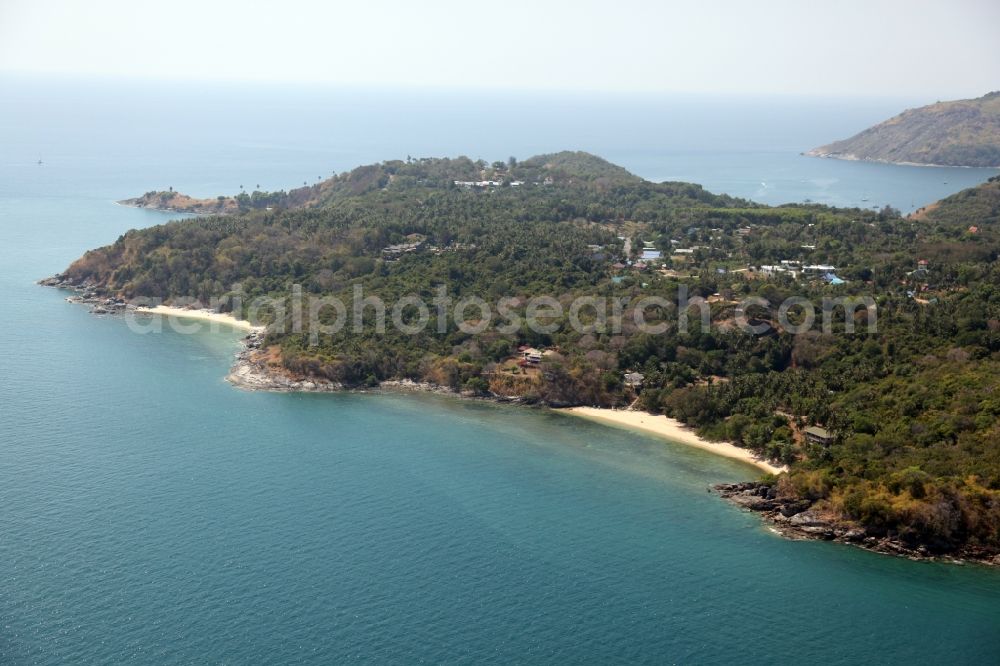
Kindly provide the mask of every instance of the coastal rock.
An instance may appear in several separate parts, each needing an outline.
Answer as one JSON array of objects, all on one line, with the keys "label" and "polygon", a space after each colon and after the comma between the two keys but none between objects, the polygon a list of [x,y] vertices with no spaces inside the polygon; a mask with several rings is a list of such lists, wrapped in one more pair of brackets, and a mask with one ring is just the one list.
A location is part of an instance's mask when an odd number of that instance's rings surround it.
[{"label": "coastal rock", "polygon": [[257,355],[263,345],[264,337],[260,332],[254,332],[247,336],[243,341],[241,350],[236,354],[234,364],[226,378],[229,383],[244,390],[257,391],[290,392],[296,391],[309,392],[330,392],[343,390],[343,386],[338,383],[316,378],[306,379],[292,377],[278,369],[271,367]]},{"label": "coastal rock", "polygon": [[858,528],[849,528],[835,531],[836,536],[850,542],[862,542],[866,538],[866,534],[865,530]]},{"label": "coastal rock", "polygon": [[805,511],[792,516],[789,520],[789,524],[799,527],[823,527],[825,528],[829,526],[829,522],[809,511]]},{"label": "coastal rock", "polygon": [[774,487],[758,482],[745,482],[732,484],[718,484],[711,489],[727,500],[745,509],[759,513],[764,520],[773,526],[774,531],[787,538],[832,541],[855,546],[874,552],[917,560],[945,558],[949,561],[958,562],[965,560],[1000,566],[1000,556],[971,547],[956,551],[948,550],[948,544],[914,543],[902,539],[896,534],[878,536],[870,535],[859,525],[827,516],[813,508],[813,503],[804,498],[782,497],[776,493]]},{"label": "coastal rock", "polygon": [[790,518],[808,509],[812,504],[807,500],[791,500],[783,503],[780,509],[780,514],[786,518]]},{"label": "coastal rock", "polygon": [[765,497],[761,497],[756,494],[739,494],[730,498],[733,502],[747,509],[755,511],[769,511],[776,508],[776,504],[773,500],[769,500]]}]

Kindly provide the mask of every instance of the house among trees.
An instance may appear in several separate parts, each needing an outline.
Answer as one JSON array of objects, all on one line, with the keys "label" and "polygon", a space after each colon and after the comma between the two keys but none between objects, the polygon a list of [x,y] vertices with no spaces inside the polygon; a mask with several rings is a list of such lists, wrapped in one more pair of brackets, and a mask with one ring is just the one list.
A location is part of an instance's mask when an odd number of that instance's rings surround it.
[{"label": "house among trees", "polygon": [[834,442],[834,435],[824,428],[817,426],[810,426],[805,429],[804,432],[805,439],[808,443],[828,446]]},{"label": "house among trees", "polygon": [[524,346],[520,346],[518,351],[522,358],[522,360],[531,365],[538,365],[544,357],[553,355],[555,353],[552,349],[546,350],[540,350],[532,347]]},{"label": "house among trees", "polygon": [[423,241],[416,241],[407,243],[392,245],[386,247],[382,249],[382,254],[387,258],[397,258],[405,253],[414,252],[421,248]]},{"label": "house among trees", "polygon": [[644,377],[641,373],[634,372],[624,373],[624,382],[625,386],[638,390],[642,388]]}]

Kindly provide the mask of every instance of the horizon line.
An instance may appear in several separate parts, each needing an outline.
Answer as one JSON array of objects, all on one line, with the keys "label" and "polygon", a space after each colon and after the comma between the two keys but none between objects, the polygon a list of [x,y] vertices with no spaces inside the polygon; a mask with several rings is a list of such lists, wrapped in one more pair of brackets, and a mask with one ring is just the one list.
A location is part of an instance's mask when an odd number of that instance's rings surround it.
[{"label": "horizon line", "polygon": [[556,97],[569,96],[596,96],[643,98],[660,98],[684,96],[711,98],[779,99],[806,99],[908,100],[919,101],[923,104],[977,98],[1000,90],[1000,82],[995,89],[973,92],[939,91],[936,95],[913,91],[902,91],[881,93],[838,91],[805,91],[690,89],[560,88],[532,86],[519,87],[499,85],[489,86],[472,83],[458,84],[426,84],[401,81],[373,82],[298,79],[266,79],[208,76],[204,77],[150,76],[122,73],[111,73],[10,69],[0,68],[0,78],[77,83],[121,83],[155,85],[225,86],[243,89],[254,86],[273,88],[302,89],[309,88],[325,92],[341,90],[372,92],[459,93],[488,94],[517,94]]}]

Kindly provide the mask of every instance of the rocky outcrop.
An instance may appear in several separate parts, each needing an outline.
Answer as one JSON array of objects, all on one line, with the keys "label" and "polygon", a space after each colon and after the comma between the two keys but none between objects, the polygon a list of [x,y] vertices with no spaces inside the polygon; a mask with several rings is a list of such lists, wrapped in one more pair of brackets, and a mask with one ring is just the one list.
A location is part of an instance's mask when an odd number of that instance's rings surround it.
[{"label": "rocky outcrop", "polygon": [[239,205],[234,197],[219,197],[207,199],[197,199],[171,190],[169,191],[150,191],[139,197],[117,201],[118,204],[129,207],[150,209],[168,212],[185,213],[204,215],[210,215],[231,214],[239,211]]},{"label": "rocky outcrop", "polygon": [[277,392],[331,392],[343,390],[343,385],[320,378],[303,378],[295,377],[269,363],[267,356],[263,353],[264,333],[254,332],[244,338],[242,348],[236,355],[234,364],[226,378],[228,382],[241,389],[255,391],[259,390]]},{"label": "rocky outcrop", "polygon": [[63,289],[76,292],[65,299],[69,302],[91,306],[90,312],[97,315],[114,314],[135,310],[136,306],[120,298],[109,296],[101,288],[90,282],[76,283],[69,278],[61,274],[37,281],[39,285]]},{"label": "rocky outcrop", "polygon": [[849,544],[875,552],[916,559],[944,559],[950,561],[972,561],[984,564],[1000,565],[1000,557],[994,553],[968,548],[952,552],[934,552],[925,545],[906,543],[893,534],[883,534],[868,531],[859,525],[823,510],[810,500],[796,497],[782,496],[776,487],[762,482],[745,482],[741,483],[716,485],[712,489],[722,497],[739,506],[758,513],[781,535],[794,539],[815,539]]},{"label": "rocky outcrop", "polygon": [[226,378],[229,383],[244,390],[282,392],[314,392],[369,391],[375,390],[432,393],[472,399],[483,399],[498,402],[521,402],[517,397],[511,398],[491,394],[485,395],[469,391],[461,391],[429,382],[419,382],[409,379],[390,379],[371,386],[349,386],[323,378],[298,376],[281,367],[266,351],[264,344],[265,333],[255,332],[244,338],[241,349],[236,355],[234,364]]}]

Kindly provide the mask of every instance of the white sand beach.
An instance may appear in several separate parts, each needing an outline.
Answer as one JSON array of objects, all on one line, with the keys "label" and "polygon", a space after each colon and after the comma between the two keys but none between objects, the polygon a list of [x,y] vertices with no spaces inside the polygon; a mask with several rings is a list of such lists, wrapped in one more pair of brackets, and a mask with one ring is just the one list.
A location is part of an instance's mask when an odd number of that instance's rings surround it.
[{"label": "white sand beach", "polygon": [[237,319],[229,313],[222,313],[207,309],[190,309],[161,305],[150,308],[141,307],[136,309],[136,313],[155,314],[164,316],[199,320],[224,325],[249,332],[264,331],[265,326],[255,326],[248,321]]},{"label": "white sand beach", "polygon": [[669,440],[700,448],[722,456],[740,460],[773,474],[779,474],[788,470],[786,466],[777,466],[759,458],[749,451],[729,443],[713,442],[704,439],[677,420],[664,416],[640,411],[611,409],[591,407],[574,407],[557,410],[561,412],[589,419],[595,421],[641,431],[657,435]]}]

